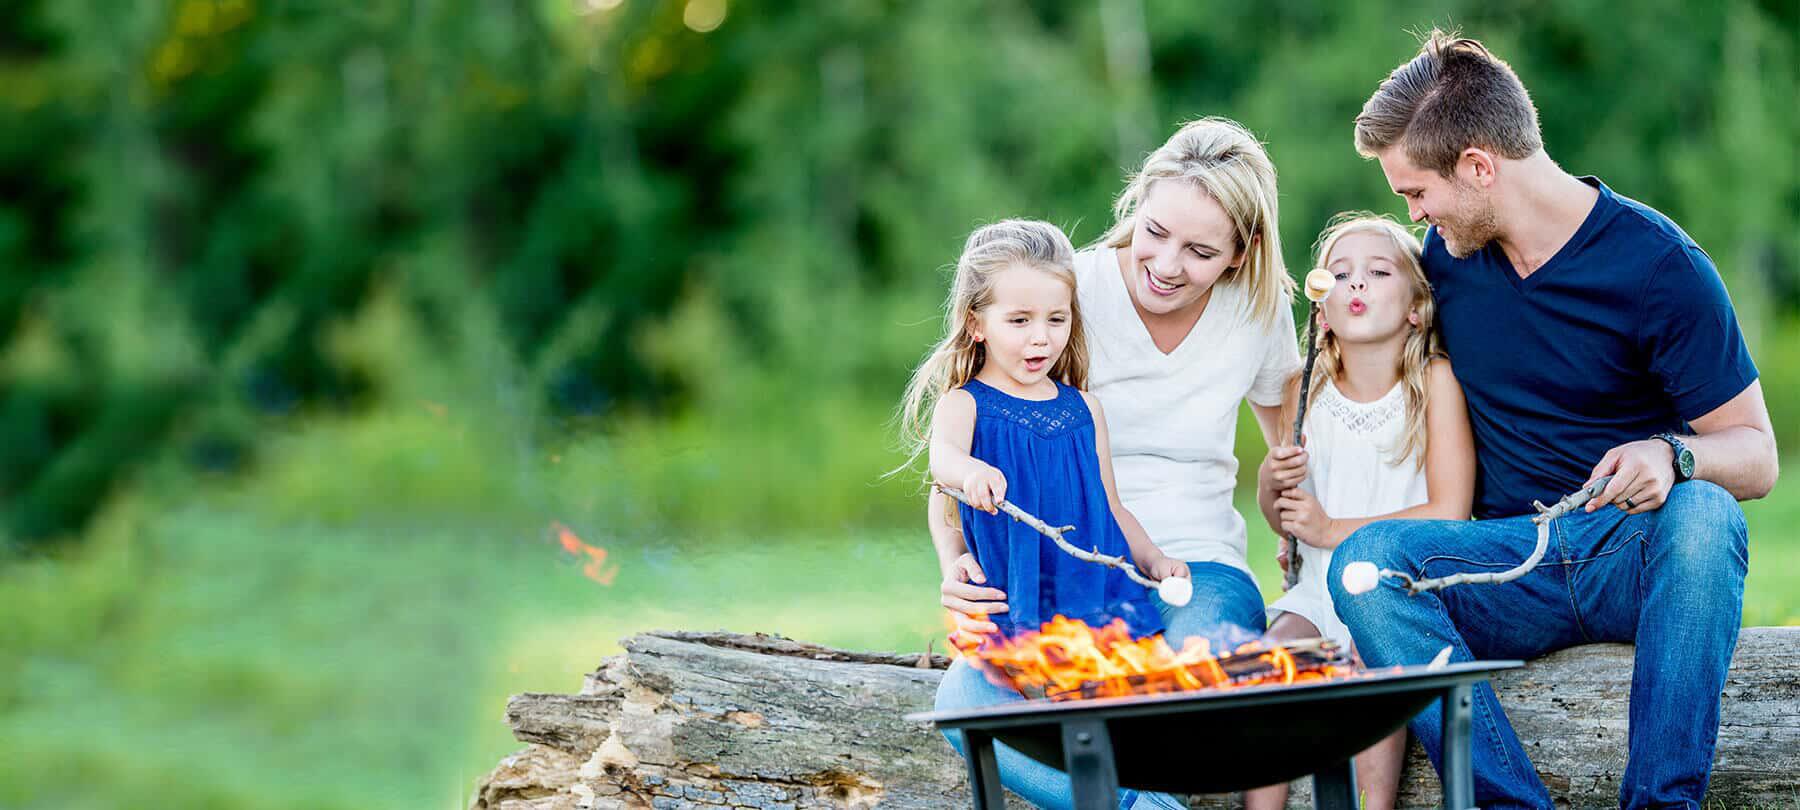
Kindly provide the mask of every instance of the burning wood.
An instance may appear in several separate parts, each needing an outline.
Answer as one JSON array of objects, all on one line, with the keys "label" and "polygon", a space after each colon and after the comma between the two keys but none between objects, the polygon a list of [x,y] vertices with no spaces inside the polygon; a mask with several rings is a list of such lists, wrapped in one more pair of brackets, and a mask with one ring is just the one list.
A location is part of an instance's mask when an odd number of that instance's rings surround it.
[{"label": "burning wood", "polygon": [[1258,639],[1216,656],[1205,638],[1190,639],[1178,653],[1159,634],[1134,640],[1121,619],[1096,629],[1080,621],[1058,616],[1039,632],[1025,633],[1013,638],[952,636],[952,643],[997,684],[1012,688],[1029,697],[1059,701],[1301,682],[1356,676],[1360,671],[1336,642],[1319,638],[1272,645]]}]

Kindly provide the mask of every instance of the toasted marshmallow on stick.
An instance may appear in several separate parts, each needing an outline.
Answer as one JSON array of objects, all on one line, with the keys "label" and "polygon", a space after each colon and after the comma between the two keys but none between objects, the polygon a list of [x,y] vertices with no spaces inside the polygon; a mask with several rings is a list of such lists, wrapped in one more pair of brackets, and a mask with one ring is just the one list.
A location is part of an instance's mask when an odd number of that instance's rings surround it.
[{"label": "toasted marshmallow on stick", "polygon": [[1308,300],[1316,304],[1324,302],[1335,286],[1336,280],[1333,274],[1324,268],[1315,268],[1306,275],[1304,292]]}]

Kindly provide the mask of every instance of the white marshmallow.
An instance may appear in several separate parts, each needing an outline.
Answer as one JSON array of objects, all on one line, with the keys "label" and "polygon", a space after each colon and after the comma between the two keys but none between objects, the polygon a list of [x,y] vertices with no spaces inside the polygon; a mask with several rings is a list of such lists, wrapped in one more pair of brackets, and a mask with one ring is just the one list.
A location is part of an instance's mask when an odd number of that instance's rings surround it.
[{"label": "white marshmallow", "polygon": [[1188,577],[1171,576],[1163,579],[1159,582],[1157,589],[1159,595],[1163,601],[1172,606],[1178,607],[1186,605],[1191,599],[1192,593],[1192,582]]},{"label": "white marshmallow", "polygon": [[1364,561],[1359,561],[1348,564],[1344,569],[1342,577],[1345,590],[1352,594],[1360,594],[1373,590],[1379,582],[1380,574],[1378,569],[1372,562]]}]

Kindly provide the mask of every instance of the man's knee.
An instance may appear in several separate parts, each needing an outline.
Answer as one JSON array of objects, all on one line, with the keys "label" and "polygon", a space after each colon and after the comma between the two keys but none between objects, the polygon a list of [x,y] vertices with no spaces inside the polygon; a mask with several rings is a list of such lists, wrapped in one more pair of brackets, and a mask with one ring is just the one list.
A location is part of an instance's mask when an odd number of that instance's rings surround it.
[{"label": "man's knee", "polygon": [[1419,526],[1417,521],[1388,520],[1369,523],[1355,532],[1333,551],[1326,583],[1340,618],[1354,630],[1364,618],[1359,608],[1375,608],[1372,603],[1379,600],[1360,599],[1343,588],[1343,572],[1347,566],[1356,562],[1370,562],[1378,568],[1408,571],[1413,568],[1413,562],[1407,555],[1409,538]]},{"label": "man's knee", "polygon": [[1366,561],[1374,564],[1379,568],[1405,569],[1411,562],[1405,556],[1409,544],[1407,537],[1419,526],[1417,521],[1385,520],[1370,523],[1358,529],[1334,550],[1327,583],[1334,588],[1340,588],[1343,568],[1353,562]]},{"label": "man's knee", "polygon": [[1731,494],[1713,482],[1694,480],[1675,484],[1666,502],[1658,511],[1654,542],[1662,547],[1653,551],[1665,554],[1679,567],[1697,575],[1734,570],[1741,572],[1747,565],[1747,525],[1743,511]]}]

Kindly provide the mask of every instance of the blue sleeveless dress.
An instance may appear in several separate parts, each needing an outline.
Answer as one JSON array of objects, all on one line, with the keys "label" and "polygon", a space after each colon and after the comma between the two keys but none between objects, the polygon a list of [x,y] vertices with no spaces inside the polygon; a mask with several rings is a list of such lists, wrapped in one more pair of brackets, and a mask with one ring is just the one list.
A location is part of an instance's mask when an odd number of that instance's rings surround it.
[{"label": "blue sleeveless dress", "polygon": [[[962,388],[974,396],[977,412],[970,455],[999,469],[1007,479],[1007,500],[1053,526],[1076,526],[1063,537],[1075,547],[1130,559],[1129,546],[1110,508],[1098,460],[1095,427],[1090,409],[1077,389],[1058,383],[1056,398],[1040,401],[1018,398],[974,379]],[[1007,592],[1009,612],[988,617],[1007,635],[1036,630],[1059,614],[1099,627],[1118,617],[1124,620],[1135,638],[1163,631],[1163,623],[1144,586],[1131,581],[1123,571],[1074,558],[1030,527],[1002,513],[994,515],[962,505],[959,511],[970,549],[992,586]]]}]

